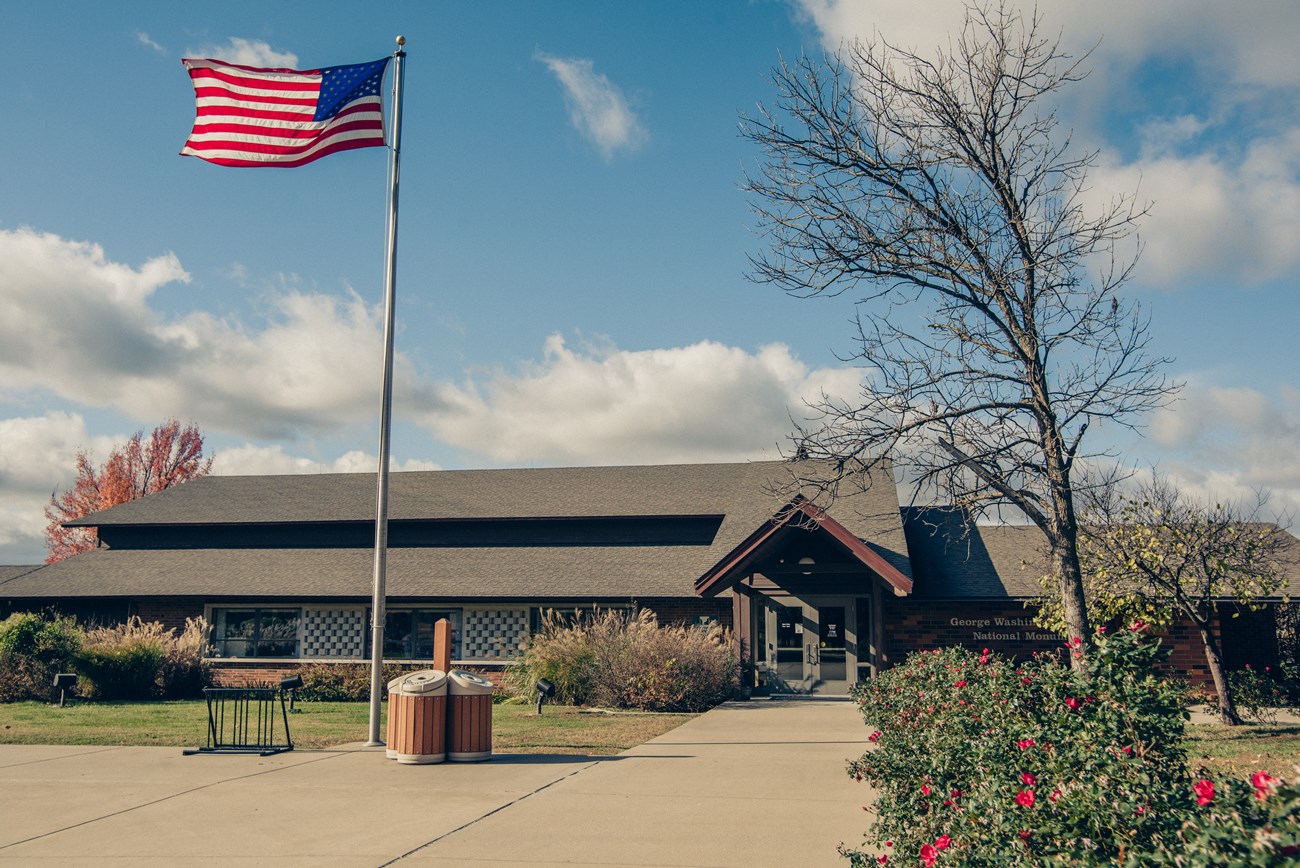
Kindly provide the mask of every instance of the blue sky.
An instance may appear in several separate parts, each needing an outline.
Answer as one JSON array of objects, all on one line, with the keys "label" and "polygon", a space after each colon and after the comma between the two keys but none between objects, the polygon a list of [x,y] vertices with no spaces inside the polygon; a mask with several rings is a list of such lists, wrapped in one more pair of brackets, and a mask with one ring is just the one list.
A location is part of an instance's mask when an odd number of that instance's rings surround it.
[{"label": "blue sky", "polygon": [[[53,489],[69,485],[78,448],[102,458],[113,444],[170,416],[201,425],[220,473],[315,472],[374,468],[386,170],[381,149],[342,153],[297,170],[232,170],[177,156],[194,116],[182,55],[303,68],[366,61],[391,53],[396,33],[408,37],[399,276],[399,375],[393,452],[400,468],[735,460],[775,456],[805,397],[853,393],[859,373],[837,359],[851,350],[852,298],[799,301],[746,279],[747,256],[762,248],[739,183],[758,154],[737,135],[737,115],[772,97],[766,76],[779,57],[833,49],[872,31],[923,50],[945,41],[960,17],[956,2],[757,1],[708,3],[386,3],[378,12],[340,3],[290,4],[34,4],[4,14],[0,50],[4,79],[0,171],[0,563],[42,559],[43,506]],[[1142,225],[1143,259],[1130,290],[1151,310],[1156,351],[1176,358],[1169,373],[1187,383],[1177,404],[1153,417],[1142,439],[1105,431],[1127,459],[1158,462],[1196,492],[1231,497],[1265,486],[1279,509],[1300,507],[1300,397],[1295,305],[1300,239],[1300,5],[1164,0],[1075,4],[1054,0],[1037,5],[1071,50],[1093,49],[1090,74],[1059,106],[1079,146],[1100,149],[1094,188],[1099,199],[1134,187],[1153,209]]]}]

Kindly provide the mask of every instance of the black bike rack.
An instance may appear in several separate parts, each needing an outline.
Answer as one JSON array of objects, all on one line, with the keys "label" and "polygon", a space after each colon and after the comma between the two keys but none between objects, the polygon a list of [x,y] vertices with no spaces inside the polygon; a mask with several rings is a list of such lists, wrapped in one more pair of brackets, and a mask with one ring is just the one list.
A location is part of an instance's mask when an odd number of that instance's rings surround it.
[{"label": "black bike rack", "polygon": [[183,751],[185,755],[204,753],[255,754],[266,756],[293,750],[283,689],[267,687],[263,688],[203,688],[208,710],[208,742],[206,746]]}]

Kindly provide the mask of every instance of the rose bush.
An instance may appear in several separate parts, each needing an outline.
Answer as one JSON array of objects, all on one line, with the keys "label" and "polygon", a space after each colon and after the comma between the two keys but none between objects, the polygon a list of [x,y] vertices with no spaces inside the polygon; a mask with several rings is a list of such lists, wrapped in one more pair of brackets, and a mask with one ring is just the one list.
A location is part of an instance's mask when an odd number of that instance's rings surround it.
[{"label": "rose bush", "polygon": [[[1019,662],[994,654],[951,648],[912,655],[905,663],[856,688],[853,694],[870,729],[873,748],[849,766],[850,775],[877,788],[876,820],[865,838],[866,850],[840,848],[854,865],[1156,864],[1216,833],[1205,831],[1206,810],[1216,810],[1237,789],[1190,774],[1185,760],[1183,690],[1157,676],[1161,649],[1140,624],[1111,636],[1099,634],[1085,674],[1073,672],[1065,660],[1046,655]],[[1238,812],[1240,828],[1261,829],[1263,801],[1250,812]],[[1290,842],[1285,826],[1262,852],[1276,859]],[[1067,644],[1066,655],[1077,649],[1078,639]]]}]

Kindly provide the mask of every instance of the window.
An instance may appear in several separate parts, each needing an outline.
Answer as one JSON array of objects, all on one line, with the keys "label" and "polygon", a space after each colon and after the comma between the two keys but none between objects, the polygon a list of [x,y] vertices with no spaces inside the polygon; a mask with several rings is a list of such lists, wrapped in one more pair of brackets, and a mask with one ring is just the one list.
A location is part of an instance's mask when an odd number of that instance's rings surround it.
[{"label": "window", "polygon": [[[442,618],[447,619],[451,627],[452,659],[459,659],[461,651],[461,613],[457,610],[435,609],[398,609],[385,611],[384,642],[384,659],[397,659],[431,660],[434,655],[434,625]],[[367,633],[366,654],[370,654],[371,636]]]},{"label": "window", "polygon": [[301,618],[301,609],[248,609],[218,608],[212,610],[214,655],[221,657],[299,657],[298,635]]}]

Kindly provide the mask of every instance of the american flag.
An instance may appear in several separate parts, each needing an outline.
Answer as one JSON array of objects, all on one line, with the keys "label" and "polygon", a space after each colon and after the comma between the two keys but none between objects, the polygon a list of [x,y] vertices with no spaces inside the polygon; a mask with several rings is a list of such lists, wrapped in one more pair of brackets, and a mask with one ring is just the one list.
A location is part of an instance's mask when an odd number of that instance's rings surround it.
[{"label": "american flag", "polygon": [[369,63],[308,70],[254,68],[213,59],[183,59],[196,92],[196,123],[181,153],[222,165],[240,167],[267,166],[296,167],[337,151],[385,145],[381,87],[389,57]]}]

